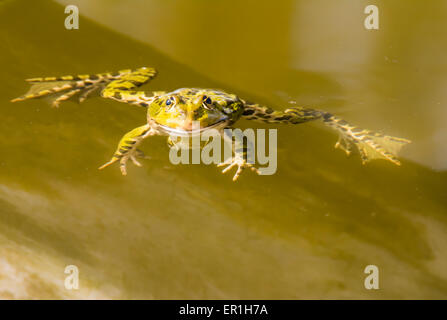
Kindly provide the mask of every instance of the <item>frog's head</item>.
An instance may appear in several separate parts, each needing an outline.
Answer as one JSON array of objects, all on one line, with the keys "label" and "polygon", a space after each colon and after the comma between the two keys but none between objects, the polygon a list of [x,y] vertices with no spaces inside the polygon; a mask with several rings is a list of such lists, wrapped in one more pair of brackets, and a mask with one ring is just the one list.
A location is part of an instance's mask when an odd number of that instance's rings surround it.
[{"label": "frog's head", "polygon": [[212,128],[219,128],[235,121],[240,117],[243,110],[243,103],[234,95],[215,90],[195,89],[178,89],[178,90],[158,96],[149,104],[148,116],[150,120],[155,122],[161,129],[171,133],[175,133],[181,135],[195,133],[199,130],[196,124],[200,125],[200,131]]}]

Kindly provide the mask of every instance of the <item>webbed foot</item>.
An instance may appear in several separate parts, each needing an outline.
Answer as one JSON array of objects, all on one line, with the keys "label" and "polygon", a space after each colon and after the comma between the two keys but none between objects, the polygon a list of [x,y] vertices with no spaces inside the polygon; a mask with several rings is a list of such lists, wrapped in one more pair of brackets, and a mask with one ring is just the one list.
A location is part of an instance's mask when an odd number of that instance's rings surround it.
[{"label": "webbed foot", "polygon": [[127,163],[130,159],[136,166],[140,167],[143,165],[136,159],[138,158],[143,159],[147,159],[151,158],[147,156],[141,150],[137,149],[131,152],[130,152],[125,155],[114,155],[111,160],[100,167],[97,169],[101,170],[119,161],[120,165],[120,168],[122,175],[127,175]]},{"label": "webbed foot", "polygon": [[410,140],[394,137],[372,132],[368,130],[362,130],[359,132],[351,132],[350,136],[342,134],[334,147],[345,151],[348,156],[351,154],[353,145],[358,148],[363,164],[365,164],[374,159],[385,159],[392,162],[397,165],[401,165],[401,162],[398,160],[397,155],[401,148],[405,145],[412,142]]},{"label": "webbed foot", "polygon": [[152,129],[149,125],[143,125],[145,126],[138,127],[127,133],[126,133],[120,141],[117,149],[111,160],[97,169],[101,170],[119,161],[120,165],[120,169],[123,175],[127,175],[127,163],[129,159],[137,166],[141,166],[141,164],[136,158],[141,158],[148,159],[141,150],[137,149],[137,147],[141,142],[141,141],[149,136],[156,134],[156,131]]},{"label": "webbed foot", "polygon": [[225,173],[232,169],[232,168],[237,166],[237,170],[232,180],[235,181],[238,179],[243,170],[247,168],[257,173],[258,174],[260,174],[260,171],[255,167],[244,159],[239,157],[231,157],[233,158],[229,158],[225,161],[216,165],[219,167],[225,166],[227,167],[222,170],[222,173]]}]

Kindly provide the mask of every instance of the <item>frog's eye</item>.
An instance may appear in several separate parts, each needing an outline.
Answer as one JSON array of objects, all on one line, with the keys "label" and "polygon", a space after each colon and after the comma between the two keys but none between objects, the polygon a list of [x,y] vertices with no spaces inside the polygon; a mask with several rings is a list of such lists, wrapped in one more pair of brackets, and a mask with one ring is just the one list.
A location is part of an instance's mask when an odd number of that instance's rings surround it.
[{"label": "frog's eye", "polygon": [[167,99],[165,103],[169,108],[170,110],[175,104],[175,99],[172,97],[171,97]]},{"label": "frog's eye", "polygon": [[211,103],[213,103],[211,98],[206,96],[205,94],[202,99],[204,107],[209,110],[210,110],[209,106],[213,104]]}]

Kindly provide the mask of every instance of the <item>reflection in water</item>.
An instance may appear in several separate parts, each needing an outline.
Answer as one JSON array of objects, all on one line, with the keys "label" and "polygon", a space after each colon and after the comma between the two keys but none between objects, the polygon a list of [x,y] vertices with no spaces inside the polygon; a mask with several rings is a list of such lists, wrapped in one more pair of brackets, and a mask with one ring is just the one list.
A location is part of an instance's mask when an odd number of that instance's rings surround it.
[{"label": "reflection in water", "polygon": [[[138,11],[134,20],[122,19],[119,26],[111,8],[120,8],[120,1],[108,6],[101,22],[144,39],[142,44],[81,18],[79,31],[65,31],[61,17],[62,7],[46,1],[10,1],[0,7],[0,42],[2,61],[6,62],[1,76],[2,118],[0,141],[3,151],[0,166],[0,297],[82,298],[447,298],[446,226],[446,173],[406,160],[401,167],[379,161],[363,167],[357,155],[347,159],[342,153],[332,150],[337,137],[315,125],[281,126],[278,132],[278,173],[272,176],[243,175],[237,185],[210,166],[173,166],[169,161],[165,139],[156,137],[142,147],[152,158],[141,168],[130,167],[128,177],[122,177],[117,169],[99,173],[95,168],[108,159],[122,133],[145,122],[145,110],[97,98],[80,105],[69,102],[54,111],[44,100],[11,105],[8,100],[21,94],[26,86],[22,79],[37,76],[110,71],[145,65],[156,66],[161,76],[148,86],[154,90],[169,90],[184,86],[219,87],[265,103],[286,107],[289,100],[334,112],[362,126],[415,140],[406,150],[409,157],[425,165],[433,150],[420,142],[437,132],[439,142],[446,140],[434,119],[443,115],[433,99],[445,103],[440,92],[444,60],[433,57],[440,71],[433,74],[423,68],[422,49],[393,32],[383,16],[380,33],[372,35],[357,30],[352,40],[368,47],[354,52],[356,46],[350,41],[350,59],[330,55],[337,46],[335,19],[327,42],[315,42],[325,33],[314,13],[320,7],[323,18],[330,16],[332,6],[290,1],[281,2],[271,24],[264,22],[266,8],[241,4],[233,11],[225,4],[192,3],[165,28],[166,4],[153,1],[150,8],[137,1],[124,12]],[[203,20],[188,19],[187,12],[204,11],[214,8],[223,17],[237,12],[248,19],[246,30],[241,21],[218,18],[215,27],[203,28]],[[363,288],[365,265],[376,264],[381,271],[381,290],[372,292]],[[80,291],[64,290],[64,268],[71,263],[80,269]],[[194,46],[175,48],[177,31],[194,35]],[[415,29],[440,21],[429,9],[412,20],[421,22]],[[338,15],[348,15],[361,6],[341,0]],[[235,46],[220,42],[210,56],[208,39],[234,39]],[[81,13],[100,9],[100,0],[88,6],[79,0]],[[241,57],[235,62],[236,71],[227,68],[224,55]],[[173,46],[163,48],[174,60],[152,48],[164,44]],[[257,39],[277,37],[272,47]],[[151,34],[137,33],[136,28],[153,30]],[[189,50],[188,62],[177,56]],[[257,21],[258,32],[254,34],[250,22]],[[392,52],[386,52],[389,41],[394,41]],[[252,32],[254,41],[242,45]],[[144,19],[155,12],[160,19]],[[393,13],[399,22],[407,18]],[[161,44],[151,36],[163,37]],[[430,103],[421,108],[424,98]],[[303,31],[296,33],[297,23]],[[362,35],[374,38],[361,40]]]}]

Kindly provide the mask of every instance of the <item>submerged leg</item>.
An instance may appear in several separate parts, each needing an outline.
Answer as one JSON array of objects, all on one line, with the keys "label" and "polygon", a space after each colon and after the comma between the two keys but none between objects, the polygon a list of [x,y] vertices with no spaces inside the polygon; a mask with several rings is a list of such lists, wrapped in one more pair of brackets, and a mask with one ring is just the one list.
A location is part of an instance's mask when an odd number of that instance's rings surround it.
[{"label": "submerged leg", "polygon": [[146,108],[153,98],[153,93],[147,93],[143,91],[135,91],[134,89],[149,81],[150,79],[154,78],[156,74],[156,70],[152,68],[146,68],[144,67],[122,76],[118,79],[109,83],[101,93],[102,97],[116,100],[122,102],[136,104]]},{"label": "submerged leg", "polygon": [[65,101],[69,99],[80,92],[82,90],[80,89],[76,89],[69,91],[61,95],[52,102],[52,106],[58,109],[60,102]]},{"label": "submerged leg", "polygon": [[320,119],[328,126],[336,130],[339,134],[339,140],[334,146],[343,150],[349,155],[353,146],[357,147],[364,164],[369,161],[375,159],[386,159],[400,166],[400,162],[397,158],[397,154],[403,146],[411,142],[410,140],[385,135],[356,127],[341,119],[327,112],[312,109],[308,108],[298,107],[289,108],[284,111],[276,111],[270,108],[257,105],[258,104],[247,104],[243,114],[243,118],[269,123],[276,123],[297,124]]},{"label": "submerged leg", "polygon": [[[115,73],[105,73],[89,75],[85,75],[39,78],[27,79],[26,81],[31,83],[31,89],[24,95],[10,101],[15,102],[38,98],[46,97],[53,98],[53,106],[58,106],[59,102],[67,100],[79,94],[79,102],[83,102],[88,97],[95,93],[102,92],[103,97],[115,99],[122,101],[119,92],[123,91],[127,91],[135,96],[136,92],[130,90],[142,85],[156,76],[156,69],[143,67],[135,70],[122,70]],[[126,102],[131,102],[129,98]],[[148,105],[141,104],[143,107]]]},{"label": "submerged leg", "polygon": [[[217,165],[219,167],[226,166],[222,171],[222,173],[226,173],[234,167],[237,167],[236,173],[233,177],[233,181],[236,181],[239,177],[243,170],[247,168],[259,174],[261,173],[257,168],[253,166],[254,162],[254,149],[253,142],[247,137],[244,139],[240,131],[234,130],[224,130],[221,134],[226,143],[229,143],[232,147],[234,155],[227,159],[223,162]],[[236,138],[233,145],[233,142],[233,136]],[[231,132],[235,133],[234,136]]]},{"label": "submerged leg", "polygon": [[120,162],[120,169],[123,175],[127,174],[126,166],[129,159],[137,166],[142,166],[137,160],[137,158],[146,158],[141,150],[137,149],[138,145],[146,138],[153,135],[157,134],[157,131],[153,129],[148,125],[143,125],[145,126],[138,127],[127,133],[126,133],[120,141],[117,149],[111,160],[100,167],[99,166],[99,171],[110,165],[118,161]]},{"label": "submerged leg", "polygon": [[323,114],[323,122],[330,127],[338,131],[339,135],[339,139],[335,145],[335,147],[345,151],[347,155],[350,155],[352,146],[356,146],[360,154],[363,165],[374,159],[385,159],[390,161],[397,165],[402,165],[398,159],[397,156],[402,147],[412,142],[410,140],[386,135],[368,130],[359,128],[339,118],[328,113]]}]

